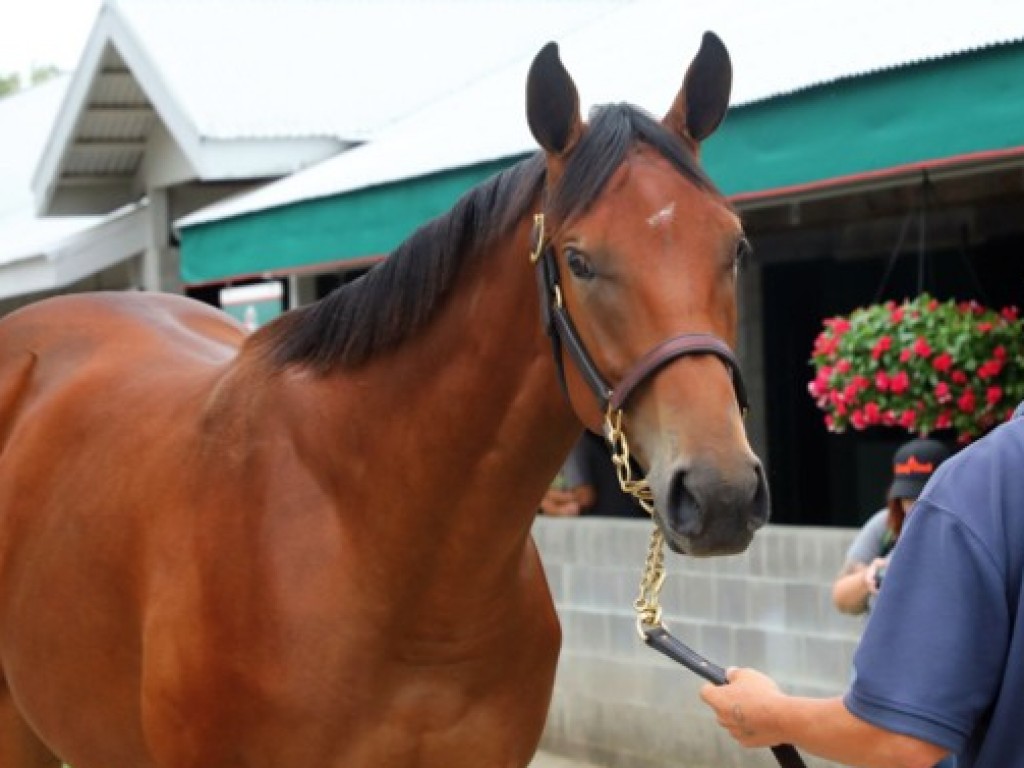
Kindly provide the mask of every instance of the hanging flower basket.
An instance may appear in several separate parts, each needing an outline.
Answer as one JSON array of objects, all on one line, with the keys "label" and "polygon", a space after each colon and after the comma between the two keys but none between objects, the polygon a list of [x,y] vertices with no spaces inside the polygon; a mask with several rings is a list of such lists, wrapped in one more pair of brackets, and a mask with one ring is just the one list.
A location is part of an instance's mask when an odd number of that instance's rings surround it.
[{"label": "hanging flower basket", "polygon": [[824,411],[826,428],[835,432],[879,426],[899,427],[923,436],[939,430],[953,430],[960,444],[968,443],[1011,415],[1016,405],[1024,398],[1024,331],[1015,306],[997,312],[973,302],[941,302],[924,293],[909,301],[871,305],[824,321],[824,330],[816,337],[810,361],[817,374],[807,387],[819,408]]}]

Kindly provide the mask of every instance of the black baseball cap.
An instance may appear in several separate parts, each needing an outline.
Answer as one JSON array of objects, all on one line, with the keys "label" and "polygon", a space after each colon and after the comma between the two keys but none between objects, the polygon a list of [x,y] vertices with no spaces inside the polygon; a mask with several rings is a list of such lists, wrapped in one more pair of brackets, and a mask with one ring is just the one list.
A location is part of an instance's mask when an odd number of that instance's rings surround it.
[{"label": "black baseball cap", "polygon": [[941,463],[951,455],[949,450],[943,443],[932,439],[922,438],[907,442],[898,449],[893,458],[893,481],[889,494],[890,498],[916,499],[921,493],[928,480]]}]

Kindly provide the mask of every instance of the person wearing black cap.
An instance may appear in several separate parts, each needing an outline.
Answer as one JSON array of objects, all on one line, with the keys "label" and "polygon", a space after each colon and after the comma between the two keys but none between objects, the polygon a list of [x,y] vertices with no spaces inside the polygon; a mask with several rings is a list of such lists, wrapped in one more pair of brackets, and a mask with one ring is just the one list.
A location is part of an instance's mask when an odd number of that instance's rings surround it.
[{"label": "person wearing black cap", "polygon": [[938,440],[921,438],[904,443],[894,454],[892,466],[892,481],[887,494],[887,506],[874,514],[864,525],[848,549],[843,567],[833,586],[833,603],[843,613],[860,614],[869,610],[882,583],[889,556],[902,530],[906,516],[934,471],[950,455],[950,451]]}]

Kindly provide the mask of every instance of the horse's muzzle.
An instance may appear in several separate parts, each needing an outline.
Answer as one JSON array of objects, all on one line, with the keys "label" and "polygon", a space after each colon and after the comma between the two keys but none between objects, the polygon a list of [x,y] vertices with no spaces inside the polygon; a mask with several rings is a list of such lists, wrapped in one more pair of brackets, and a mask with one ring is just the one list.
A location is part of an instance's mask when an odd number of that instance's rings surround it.
[{"label": "horse's muzzle", "polygon": [[736,554],[745,550],[751,542],[754,532],[768,521],[770,508],[768,487],[761,464],[755,457],[749,461],[725,471],[710,462],[694,461],[689,467],[678,466],[663,474],[655,472],[649,479],[654,493],[657,521],[670,548],[678,553],[701,556]]}]

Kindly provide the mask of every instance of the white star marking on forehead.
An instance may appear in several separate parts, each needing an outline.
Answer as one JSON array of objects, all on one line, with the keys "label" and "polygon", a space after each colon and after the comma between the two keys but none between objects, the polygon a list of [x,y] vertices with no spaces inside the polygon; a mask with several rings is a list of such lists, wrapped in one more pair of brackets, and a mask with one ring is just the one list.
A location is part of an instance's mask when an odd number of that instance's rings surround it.
[{"label": "white star marking on forehead", "polygon": [[675,202],[673,201],[654,214],[647,218],[647,224],[652,228],[658,227],[671,221],[674,216],[675,206]]}]

